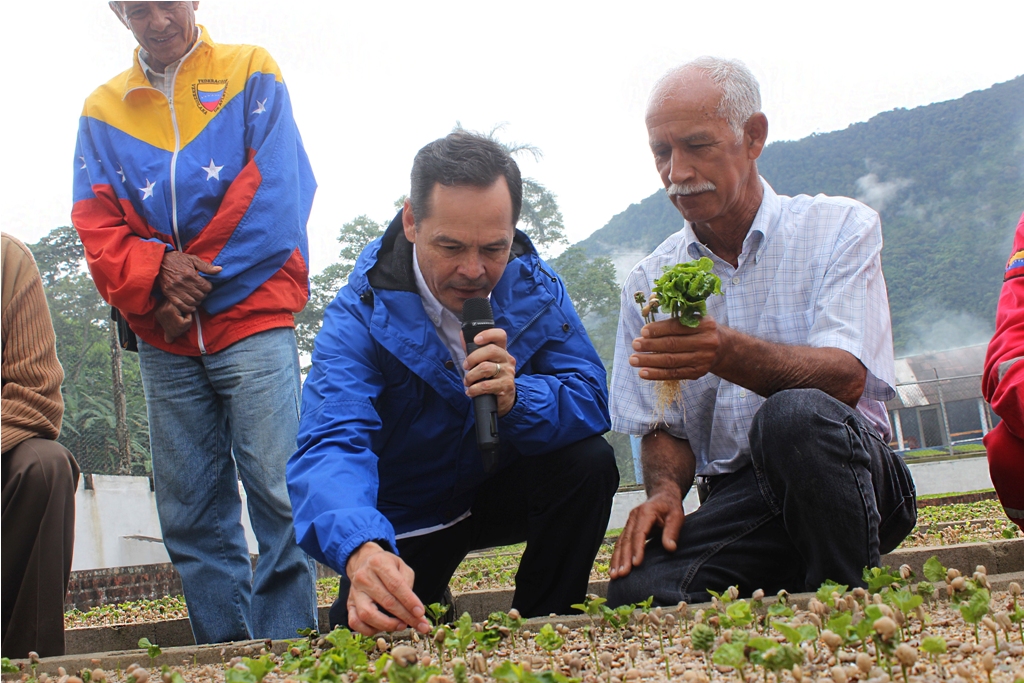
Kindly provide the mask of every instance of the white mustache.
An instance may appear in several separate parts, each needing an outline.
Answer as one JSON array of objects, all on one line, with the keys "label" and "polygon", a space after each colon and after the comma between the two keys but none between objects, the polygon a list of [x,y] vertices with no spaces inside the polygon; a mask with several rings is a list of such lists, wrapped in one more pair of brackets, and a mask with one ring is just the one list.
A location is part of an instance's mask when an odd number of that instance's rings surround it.
[{"label": "white mustache", "polygon": [[671,184],[665,191],[670,195],[678,195],[687,196],[704,192],[714,191],[717,189],[714,183],[705,180],[704,182],[690,185]]}]

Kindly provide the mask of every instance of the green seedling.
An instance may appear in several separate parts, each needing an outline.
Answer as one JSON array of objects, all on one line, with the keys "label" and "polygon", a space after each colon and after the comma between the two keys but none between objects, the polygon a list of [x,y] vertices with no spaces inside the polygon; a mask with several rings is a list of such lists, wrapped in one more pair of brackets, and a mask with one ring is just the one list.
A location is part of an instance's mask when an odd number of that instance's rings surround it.
[{"label": "green seedling", "polygon": [[693,648],[704,653],[705,663],[709,666],[708,655],[714,646],[716,636],[714,631],[709,625],[702,623],[694,625],[690,632],[691,644]]},{"label": "green seedling", "polygon": [[939,655],[947,653],[947,644],[945,639],[939,636],[929,636],[922,639],[919,648],[929,655],[932,660],[939,668],[941,674],[941,665],[939,659]]},{"label": "green seedling", "polygon": [[500,643],[502,639],[502,635],[499,629],[495,628],[486,628],[482,631],[477,632],[476,637],[476,642],[485,655],[489,655]]},{"label": "green seedling", "polygon": [[704,257],[697,260],[665,267],[661,276],[655,280],[650,304],[656,300],[660,303],[658,309],[651,310],[650,314],[658,310],[678,320],[681,324],[692,328],[698,326],[707,313],[706,301],[710,296],[722,294],[720,279],[712,272],[714,265],[711,259]]},{"label": "green seedling", "polygon": [[742,681],[744,678],[743,673],[743,669],[748,662],[745,653],[746,643],[728,642],[730,643],[723,643],[716,648],[712,656],[712,662],[717,666],[733,667],[736,670],[738,678]]},{"label": "green seedling", "polygon": [[803,651],[789,643],[781,644],[772,639],[759,636],[748,640],[746,650],[748,658],[751,663],[762,667],[766,683],[767,683],[767,671],[779,672],[783,669],[791,669],[804,661]]},{"label": "green seedling", "polygon": [[604,598],[601,598],[595,595],[587,595],[583,603],[579,603],[571,605],[572,608],[580,611],[587,615],[591,622],[591,625],[595,627],[603,621],[603,613],[602,606],[608,601]]},{"label": "green seedling", "polygon": [[[665,267],[662,275],[654,281],[650,299],[644,303],[642,292],[637,292],[634,298],[641,307],[641,314],[647,323],[653,322],[655,313],[662,312],[686,327],[696,328],[707,314],[706,300],[711,296],[722,294],[720,278],[712,272],[715,263],[710,259],[705,257],[697,260]],[[680,401],[682,393],[682,380],[664,380],[655,382],[656,408],[660,422],[669,406]]]},{"label": "green seedling", "polygon": [[920,581],[915,587],[915,591],[924,601],[929,601],[935,596],[935,587],[930,581]]},{"label": "green seedling", "polygon": [[636,609],[635,604],[625,604],[613,609],[610,608],[605,605],[601,605],[601,611],[602,621],[619,633],[629,624]]},{"label": "green seedling", "polygon": [[564,645],[564,640],[550,624],[544,624],[534,639],[538,647],[548,653],[549,658],[552,669],[554,669],[554,652]]},{"label": "green seedling", "polygon": [[728,604],[724,614],[719,614],[720,624],[723,628],[746,628],[755,620],[749,603],[744,600],[738,600]]},{"label": "green seedling", "polygon": [[17,666],[13,665],[8,657],[3,657],[0,660],[0,673],[17,673],[21,670]]},{"label": "green seedling", "polygon": [[255,659],[247,657],[243,658],[240,666],[228,668],[225,674],[225,683],[260,683],[267,674],[275,669],[276,665],[269,655],[265,655]]},{"label": "green seedling", "polygon": [[969,599],[960,603],[958,607],[965,622],[973,626],[976,642],[980,644],[979,628],[978,625],[984,616],[990,612],[990,595],[987,589],[979,588],[973,592]]},{"label": "green seedling", "polygon": [[160,656],[162,650],[158,645],[150,642],[148,638],[144,637],[138,641],[138,648],[146,650],[152,664],[153,660]]},{"label": "green seedling", "polygon": [[456,649],[460,657],[464,657],[469,646],[476,638],[477,633],[473,624],[472,619],[468,612],[464,612],[460,618],[454,624],[455,630],[448,630],[445,640],[445,646]]},{"label": "green seedling", "polygon": [[580,679],[567,677],[557,671],[546,671],[535,673],[526,670],[521,666],[505,660],[494,672],[494,678],[505,683],[579,683]]},{"label": "green seedling", "polygon": [[509,633],[509,637],[514,648],[516,644],[516,636],[523,626],[525,621],[521,616],[518,610],[513,608],[510,612],[494,612],[489,615],[488,620],[489,624],[493,627],[503,627],[508,629]]},{"label": "green seedling", "polygon": [[943,566],[936,556],[932,556],[925,563],[923,567],[923,573],[926,580],[935,584],[940,584],[945,582],[947,577],[947,568]]},{"label": "green seedling", "polygon": [[838,593],[841,598],[847,591],[850,586],[837,583],[827,579],[816,591],[816,598],[827,606],[831,607],[832,603],[832,593]]},{"label": "green seedling", "polygon": [[[186,683],[180,672],[172,670],[166,665],[161,666],[161,680],[167,683]],[[84,683],[88,683],[91,679],[91,673],[84,669],[82,676]],[[85,678],[85,674],[90,673],[89,678]]]},{"label": "green seedling", "polygon": [[432,603],[425,606],[425,614],[432,625],[436,626],[442,623],[445,616],[451,607],[448,605],[443,605],[439,603]]},{"label": "green seedling", "polygon": [[893,572],[889,566],[869,568],[865,567],[862,573],[862,579],[867,586],[868,591],[872,594],[879,593],[886,588],[898,588],[903,586],[906,582],[898,572]]}]

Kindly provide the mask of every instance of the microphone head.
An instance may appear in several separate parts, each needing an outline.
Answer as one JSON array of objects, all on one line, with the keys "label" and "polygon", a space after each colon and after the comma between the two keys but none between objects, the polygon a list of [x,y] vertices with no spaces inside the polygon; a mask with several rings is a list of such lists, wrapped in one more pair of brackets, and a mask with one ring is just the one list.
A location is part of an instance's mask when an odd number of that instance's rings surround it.
[{"label": "microphone head", "polygon": [[462,322],[483,321],[493,321],[493,314],[489,299],[485,298],[470,298],[465,301],[463,306],[462,317]]}]

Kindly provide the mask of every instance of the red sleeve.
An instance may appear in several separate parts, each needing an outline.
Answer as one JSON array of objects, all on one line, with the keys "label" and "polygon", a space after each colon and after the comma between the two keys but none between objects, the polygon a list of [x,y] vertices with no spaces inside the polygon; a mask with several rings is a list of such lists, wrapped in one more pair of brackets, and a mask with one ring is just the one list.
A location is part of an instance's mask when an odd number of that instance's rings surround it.
[{"label": "red sleeve", "polygon": [[1011,431],[1019,437],[1024,437],[1024,213],[1016,229],[1013,251],[1008,262],[997,311],[995,333],[988,347],[982,384],[983,395]]}]

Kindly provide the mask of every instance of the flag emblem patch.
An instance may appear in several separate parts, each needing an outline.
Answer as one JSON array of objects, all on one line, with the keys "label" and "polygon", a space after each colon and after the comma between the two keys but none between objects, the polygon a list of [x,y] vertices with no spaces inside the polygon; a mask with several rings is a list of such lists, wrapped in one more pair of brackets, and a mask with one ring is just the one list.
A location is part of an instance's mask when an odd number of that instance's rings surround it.
[{"label": "flag emblem patch", "polygon": [[217,111],[223,103],[226,91],[227,80],[218,80],[202,79],[192,86],[193,95],[197,104],[204,113],[213,113]]},{"label": "flag emblem patch", "polygon": [[1024,250],[1019,250],[1011,256],[1007,263],[1004,281],[1012,278],[1024,276]]}]

